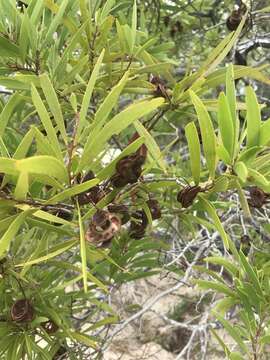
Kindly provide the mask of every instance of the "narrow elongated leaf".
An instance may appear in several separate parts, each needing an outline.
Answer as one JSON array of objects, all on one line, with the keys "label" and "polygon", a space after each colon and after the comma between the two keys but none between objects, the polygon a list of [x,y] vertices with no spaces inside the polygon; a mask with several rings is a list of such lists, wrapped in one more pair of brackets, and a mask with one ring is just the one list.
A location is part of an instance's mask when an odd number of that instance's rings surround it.
[{"label": "narrow elongated leaf", "polygon": [[132,17],[132,25],[131,36],[132,34],[131,41],[131,52],[133,52],[136,41],[136,37],[137,23],[137,7],[136,0],[134,0],[133,10]]},{"label": "narrow elongated leaf", "polygon": [[248,175],[248,170],[246,166],[242,161],[238,161],[234,166],[234,170],[237,175],[242,182],[245,183],[247,179]]},{"label": "narrow elongated leaf", "polygon": [[87,267],[86,247],[86,242],[84,230],[84,227],[81,216],[80,207],[78,203],[77,201],[78,217],[80,233],[80,250],[82,266],[82,274],[83,278],[84,292],[87,293],[88,284],[87,281],[87,272],[88,274]]},{"label": "narrow elongated leaf", "polygon": [[233,128],[234,137],[233,140],[233,146],[232,157],[234,158],[236,157],[239,150],[238,140],[239,136],[239,131],[240,125],[236,110],[237,109],[236,96],[235,87],[235,83],[234,78],[235,80],[234,68],[232,64],[230,64],[227,69],[226,74],[226,98],[227,98],[230,111]]},{"label": "narrow elongated leaf", "polygon": [[42,45],[44,48],[48,43],[53,41],[53,34],[57,29],[57,28],[61,22],[63,17],[65,13],[66,8],[69,2],[69,0],[62,0],[60,4],[59,8],[55,16],[54,16],[46,33],[46,37]]},{"label": "narrow elongated leaf", "polygon": [[[71,248],[78,244],[77,240],[70,240],[72,241],[67,241],[60,245],[62,246],[55,251],[50,252],[46,255],[26,262],[15,265],[15,267],[24,267],[36,264],[47,261],[65,252]],[[50,250],[49,248],[48,252]]]},{"label": "narrow elongated leaf", "polygon": [[105,49],[103,49],[96,63],[92,72],[88,83],[86,89],[83,99],[80,112],[80,122],[77,131],[76,139],[80,136],[82,130],[85,124],[87,112],[89,107],[89,105],[94,88],[102,63],[105,51]]},{"label": "narrow elongated leaf", "polygon": [[25,200],[26,198],[29,187],[29,177],[28,172],[22,171],[24,172],[21,172],[18,178],[18,179],[14,193],[14,198],[18,200]]},{"label": "narrow elongated leaf", "polygon": [[35,86],[32,83],[32,99],[35,106],[39,115],[41,121],[47,133],[50,142],[57,155],[58,159],[61,160],[62,158],[61,150],[60,145],[57,138],[56,132],[54,128],[49,115],[41,99]]},{"label": "narrow elongated leaf", "polygon": [[61,181],[68,182],[68,175],[67,170],[63,164],[57,159],[50,156],[35,156],[19,160],[14,160],[15,162],[16,169],[21,172],[24,171],[35,174],[42,174],[51,176],[55,177]]},{"label": "narrow elongated leaf", "polygon": [[18,93],[14,93],[9,99],[1,113],[0,118],[0,136],[3,136],[4,133],[9,120],[15,108],[18,104],[21,99]]},{"label": "narrow elongated leaf", "polygon": [[236,293],[233,291],[227,286],[223,284],[212,281],[202,280],[196,280],[196,284],[200,287],[207,290],[209,289],[214,290],[218,292],[222,293],[231,297],[236,297]]},{"label": "narrow elongated leaf", "polygon": [[227,98],[223,92],[222,92],[219,97],[218,110],[218,119],[219,127],[223,144],[225,148],[230,155],[231,159],[233,158],[234,147],[235,141],[235,126],[232,119],[230,107]]},{"label": "narrow elongated leaf", "polygon": [[29,211],[24,211],[20,213],[10,225],[0,240],[0,257],[2,257],[5,252],[9,250],[10,244],[19,230],[19,229],[23,223],[26,218],[33,210],[27,210]]},{"label": "narrow elongated leaf", "polygon": [[44,74],[40,76],[40,83],[48,104],[53,115],[56,123],[64,141],[67,145],[67,137],[64,120],[60,105],[55,91],[53,86],[47,74]]},{"label": "narrow elongated leaf", "polygon": [[71,188],[65,190],[59,194],[58,194],[54,196],[45,203],[47,204],[52,204],[63,201],[65,199],[70,198],[75,195],[79,194],[87,190],[88,190],[98,184],[100,180],[96,178],[85,182],[81,184],[76,185]]},{"label": "narrow elongated leaf", "polygon": [[25,158],[31,146],[34,136],[35,133],[33,128],[31,128],[25,135],[21,141],[15,152],[13,156],[14,159],[20,159]]},{"label": "narrow elongated leaf", "polygon": [[211,177],[213,178],[215,177],[216,161],[216,138],[212,122],[208,113],[203,103],[193,91],[190,91],[190,95],[198,117],[202,138],[204,153],[209,171]]},{"label": "narrow elongated leaf", "polygon": [[163,157],[159,148],[155,140],[152,136],[143,125],[140,121],[138,121],[138,120],[134,122],[134,125],[139,135],[145,139],[145,144],[147,147],[151,155],[157,163],[162,168],[165,173],[166,171],[166,165],[163,159]]},{"label": "narrow elongated leaf", "polygon": [[[100,106],[96,113],[93,125],[94,130],[93,131],[89,136],[89,138],[95,138],[102,127],[105,123],[109,116],[112,110],[116,104],[121,93],[127,81],[129,76],[129,72],[126,72],[122,78],[118,83],[116,86],[115,85],[103,102]],[[86,146],[88,146],[87,143]]]},{"label": "narrow elongated leaf", "polygon": [[223,318],[217,313],[215,312],[214,314],[224,327],[230,335],[236,342],[242,350],[245,353],[249,353],[249,351],[247,347],[243,341],[240,335],[237,331],[228,321]]},{"label": "narrow elongated leaf", "polygon": [[1,52],[0,56],[3,57],[7,57],[16,58],[20,57],[20,51],[19,47],[4,36],[2,35],[0,35],[0,44]]},{"label": "narrow elongated leaf", "polygon": [[268,145],[269,145],[270,139],[270,119],[264,121],[261,126],[260,128],[259,145],[263,146]]},{"label": "narrow elongated leaf", "polygon": [[257,101],[256,95],[253,89],[250,86],[246,88],[246,94],[247,116],[247,146],[249,147],[258,146],[260,143],[260,137],[261,117],[260,108]]},{"label": "narrow elongated leaf", "polygon": [[100,152],[104,147],[105,143],[110,139],[112,135],[116,135],[133,123],[136,120],[150,113],[156,109],[164,103],[164,98],[155,98],[157,99],[143,101],[135,104],[131,105],[115,116],[103,127],[99,134],[99,137],[95,139],[91,146],[85,147],[83,155],[79,166],[77,171],[81,171],[86,164],[89,166],[94,159]]},{"label": "narrow elongated leaf", "polygon": [[190,163],[191,170],[193,178],[195,184],[199,184],[200,180],[200,174],[201,168],[200,159],[201,155],[200,144],[199,138],[196,126],[194,122],[190,122],[192,123],[187,124],[185,128],[185,133],[187,140],[189,149]]}]

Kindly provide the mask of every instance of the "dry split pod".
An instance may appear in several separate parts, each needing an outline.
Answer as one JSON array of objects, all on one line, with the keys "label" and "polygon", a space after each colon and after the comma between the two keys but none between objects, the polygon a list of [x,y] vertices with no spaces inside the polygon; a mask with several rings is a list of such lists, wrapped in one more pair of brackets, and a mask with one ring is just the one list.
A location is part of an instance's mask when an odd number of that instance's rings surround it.
[{"label": "dry split pod", "polygon": [[109,242],[115,235],[115,234],[119,232],[121,228],[121,221],[119,217],[115,214],[107,211],[99,210],[93,217],[92,221],[90,224],[86,233],[86,237],[87,241],[96,245],[101,245],[106,242]]},{"label": "dry split pod", "polygon": [[192,205],[198,193],[202,190],[200,186],[194,185],[196,186],[188,186],[184,188],[178,193],[177,197],[177,201],[180,202],[183,207],[186,208]]},{"label": "dry split pod", "polygon": [[26,299],[19,299],[21,300],[17,300],[12,306],[11,311],[11,317],[13,321],[20,322],[30,322],[33,320],[34,316],[34,309],[32,305],[31,304],[30,300]]}]

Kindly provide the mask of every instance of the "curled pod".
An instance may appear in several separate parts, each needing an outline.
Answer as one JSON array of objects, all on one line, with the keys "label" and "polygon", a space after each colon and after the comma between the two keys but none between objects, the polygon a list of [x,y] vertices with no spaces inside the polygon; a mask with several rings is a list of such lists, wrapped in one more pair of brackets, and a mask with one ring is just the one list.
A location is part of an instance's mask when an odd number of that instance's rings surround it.
[{"label": "curled pod", "polygon": [[153,220],[156,220],[160,218],[161,216],[161,211],[159,203],[156,199],[151,199],[147,201],[147,204],[150,210],[151,214]]},{"label": "curled pod", "polygon": [[260,208],[266,203],[267,197],[266,193],[261,189],[255,186],[249,189],[249,194],[250,198],[248,201],[248,202],[251,206],[256,208]]},{"label": "curled pod", "polygon": [[34,316],[34,309],[31,303],[28,299],[21,299],[19,300],[18,300],[12,305],[11,310],[11,317],[13,321],[18,322],[30,322],[33,320]]},{"label": "curled pod", "polygon": [[89,242],[94,244],[98,246],[102,245],[104,242],[108,242],[113,239],[114,236],[120,231],[121,227],[121,219],[115,214],[114,214],[107,212],[105,217],[104,218],[102,214],[99,219],[94,219],[90,224],[86,233],[86,240]]},{"label": "curled pod", "polygon": [[188,186],[184,188],[178,193],[177,197],[177,201],[180,202],[183,207],[186,208],[192,205],[198,193],[202,190],[200,186],[194,185],[196,186]]}]

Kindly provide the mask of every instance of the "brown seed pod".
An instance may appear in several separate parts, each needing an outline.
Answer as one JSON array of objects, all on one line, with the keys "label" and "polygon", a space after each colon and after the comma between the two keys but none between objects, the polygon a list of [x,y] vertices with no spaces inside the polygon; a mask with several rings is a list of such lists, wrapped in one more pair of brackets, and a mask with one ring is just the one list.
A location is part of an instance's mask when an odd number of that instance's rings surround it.
[{"label": "brown seed pod", "polygon": [[176,21],[175,25],[178,31],[178,32],[182,32],[183,31],[183,27],[182,23],[178,20],[179,21]]},{"label": "brown seed pod", "polygon": [[86,233],[86,240],[98,246],[102,245],[103,243],[111,240],[115,235],[115,234],[119,232],[121,228],[121,221],[119,217],[115,214],[110,213],[105,211],[106,214],[102,214],[93,219],[92,223],[90,224],[88,229]]},{"label": "brown seed pod", "polygon": [[48,321],[41,323],[42,328],[49,334],[54,334],[59,328],[52,320],[48,320]]},{"label": "brown seed pod", "polygon": [[136,182],[140,176],[142,171],[142,166],[145,161],[145,157],[139,154],[135,153],[124,157],[117,162],[116,167],[116,174],[111,178],[111,182],[113,186],[118,187],[122,187],[129,183],[132,184]]},{"label": "brown seed pod", "polygon": [[156,220],[160,218],[161,216],[161,211],[160,206],[157,200],[155,199],[151,199],[147,201],[147,204],[150,210],[151,214],[153,220]]},{"label": "brown seed pod", "polygon": [[169,16],[165,16],[163,20],[164,22],[164,24],[167,28],[170,22],[170,17]]},{"label": "brown seed pod", "polygon": [[19,299],[21,300],[17,300],[12,306],[11,311],[11,317],[13,321],[20,322],[30,322],[33,320],[34,316],[34,309],[28,299]]},{"label": "brown seed pod", "polygon": [[123,225],[127,223],[130,219],[130,216],[128,211],[128,207],[124,205],[120,204],[110,204],[108,207],[108,211],[111,213],[115,213],[120,215],[121,219],[121,224]]},{"label": "brown seed pod", "polygon": [[251,240],[249,236],[245,234],[241,236],[240,240],[241,244],[246,246],[250,246],[251,242]]},{"label": "brown seed pod", "polygon": [[248,202],[251,206],[256,208],[260,208],[265,204],[267,200],[267,196],[265,192],[261,189],[255,186],[253,187],[251,187],[249,191],[250,198],[248,201]]},{"label": "brown seed pod", "polygon": [[235,31],[239,25],[242,19],[242,15],[238,10],[234,10],[228,18],[226,22],[226,27],[227,25],[228,30],[233,31]]},{"label": "brown seed pod", "polygon": [[198,193],[202,190],[200,186],[194,185],[196,186],[188,186],[184,188],[178,193],[177,197],[177,201],[180,202],[183,207],[186,208],[192,205]]}]

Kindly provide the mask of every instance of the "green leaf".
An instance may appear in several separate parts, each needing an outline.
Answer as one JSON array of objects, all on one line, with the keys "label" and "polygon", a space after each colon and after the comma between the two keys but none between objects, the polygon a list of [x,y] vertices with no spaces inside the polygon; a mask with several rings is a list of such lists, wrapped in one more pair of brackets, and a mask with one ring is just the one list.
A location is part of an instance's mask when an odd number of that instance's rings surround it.
[{"label": "green leaf", "polygon": [[234,126],[228,101],[227,98],[223,92],[221,92],[218,101],[218,122],[222,140],[224,146],[231,158],[231,161],[233,158],[234,147],[235,139],[235,126]]},{"label": "green leaf", "polygon": [[19,47],[4,36],[2,35],[0,35],[0,39],[1,57],[7,57],[16,58],[20,57],[20,51]]},{"label": "green leaf", "polygon": [[21,101],[21,97],[17,94],[19,93],[14,93],[9,99],[1,113],[0,118],[0,136],[2,137],[4,133],[9,120],[13,113],[15,108],[19,103]]},{"label": "green leaf", "polygon": [[42,47],[48,46],[47,45],[48,43],[53,41],[53,34],[57,29],[58,25],[59,26],[63,19],[63,17],[65,13],[66,8],[69,2],[69,0],[62,0],[60,4],[59,8],[56,14],[50,23],[49,27],[46,32],[46,36],[44,42],[42,43]]},{"label": "green leaf", "polygon": [[87,112],[89,107],[89,105],[95,85],[99,72],[101,67],[105,52],[105,49],[103,49],[94,67],[92,72],[88,83],[86,89],[83,99],[80,112],[80,120],[77,131],[76,138],[79,138],[80,135],[82,130],[85,125]]},{"label": "green leaf", "polygon": [[200,160],[201,157],[200,144],[199,138],[196,126],[194,122],[190,122],[192,123],[187,124],[185,128],[185,133],[187,140],[189,149],[190,163],[191,170],[193,178],[194,181],[196,185],[199,184],[200,180],[200,173],[201,169]]},{"label": "green leaf", "polygon": [[214,179],[215,175],[216,165],[216,138],[212,122],[210,117],[203,103],[193,91],[190,92],[191,99],[197,113],[201,132],[203,145],[204,153],[211,178]]},{"label": "green leaf", "polygon": [[198,195],[203,206],[206,211],[213,221],[217,230],[219,232],[224,244],[225,249],[230,249],[234,255],[238,258],[238,254],[236,249],[234,245],[229,237],[225,231],[219,218],[216,213],[216,210],[212,204],[201,195]]},{"label": "green leaf", "polygon": [[35,106],[39,115],[41,121],[45,129],[48,136],[50,142],[54,150],[56,155],[59,160],[62,160],[62,157],[60,145],[54,128],[49,115],[41,99],[35,86],[32,84],[31,90],[32,92],[32,99]]},{"label": "green leaf", "polygon": [[43,262],[47,261],[65,252],[79,243],[78,242],[77,240],[71,240],[69,241],[63,242],[59,248],[55,251],[50,252],[50,249],[48,249],[48,254],[44,256],[21,263],[15,265],[15,267],[24,267],[37,264]]},{"label": "green leaf", "polygon": [[234,171],[242,182],[243,183],[245,183],[247,179],[248,175],[248,170],[246,166],[242,161],[237,161],[233,168]]},{"label": "green leaf", "polygon": [[219,321],[224,327],[230,335],[235,341],[237,343],[244,353],[249,353],[249,351],[247,347],[243,341],[240,334],[235,327],[232,326],[228,321],[223,318],[216,312],[214,312],[214,314]]},{"label": "green leaf", "polygon": [[210,289],[220,293],[222,293],[231,297],[234,298],[236,297],[236,293],[233,291],[227,286],[223,284],[212,281],[202,280],[196,280],[195,283],[201,288],[208,290]]},{"label": "green leaf", "polygon": [[259,145],[264,146],[269,145],[270,139],[270,119],[269,119],[265,121],[264,121],[261,126],[260,128]]},{"label": "green leaf", "polygon": [[84,146],[89,147],[89,140],[96,137],[108,118],[112,110],[116,104],[121,93],[128,79],[129,75],[129,71],[127,71],[123,76],[121,80],[113,88],[107,96],[96,112],[95,117],[93,124],[93,130],[90,134],[88,138],[88,143]]},{"label": "green leaf", "polygon": [[88,336],[90,335],[83,334],[76,332],[72,332],[71,334],[73,339],[88,346],[88,347],[96,349],[97,347],[96,342],[98,341],[92,337]]},{"label": "green leaf", "polygon": [[[19,160],[14,160],[16,169],[21,172],[25,171],[34,174],[42,174],[54,177],[58,179],[63,182],[68,182],[68,177],[67,170],[63,164],[57,159],[50,156],[35,156]],[[1,167],[1,157],[0,159],[0,169]]]},{"label": "green leaf", "polygon": [[121,112],[113,117],[101,130],[98,137],[91,142],[90,147],[85,147],[83,155],[77,171],[81,171],[84,167],[86,165],[90,166],[92,162],[95,158],[102,150],[107,141],[111,138],[112,135],[116,135],[133,123],[137,119],[150,113],[164,103],[164,98],[157,98],[152,100],[148,100],[136,103],[129,106]]},{"label": "green leaf", "polygon": [[54,117],[56,123],[64,141],[67,145],[67,137],[64,120],[60,105],[55,91],[53,86],[47,74],[44,74],[40,76],[40,83],[48,104],[51,111]]},{"label": "green leaf", "polygon": [[247,147],[251,147],[256,146],[260,144],[260,137],[261,117],[260,108],[254,91],[249,85],[246,89],[246,94],[247,116]]},{"label": "green leaf", "polygon": [[98,184],[100,180],[96,178],[85,182],[81,184],[76,185],[68,189],[67,189],[60,193],[54,196],[48,200],[47,199],[46,204],[54,204],[58,202],[60,202],[68,198],[70,198],[76,195],[88,190]]},{"label": "green leaf", "polygon": [[28,172],[24,171],[22,171],[19,176],[18,179],[14,193],[14,198],[17,200],[25,200],[26,198],[29,187],[29,177]]},{"label": "green leaf", "polygon": [[9,249],[11,241],[12,241],[19,230],[19,229],[24,222],[25,218],[34,210],[27,210],[29,211],[24,211],[20,213],[10,225],[0,240],[0,257],[2,257],[5,252]]},{"label": "green leaf", "polygon": [[257,275],[255,271],[251,265],[249,263],[244,254],[243,254],[241,250],[239,253],[240,258],[240,262],[244,270],[248,276],[250,280],[253,284],[255,289],[256,289],[257,294],[261,296],[262,297],[264,297],[263,291]]},{"label": "green leaf", "polygon": [[138,122],[138,120],[134,122],[134,125],[139,135],[145,139],[145,144],[148,148],[149,152],[153,158],[159,165],[163,170],[166,174],[166,165],[158,145],[157,144],[155,140],[139,120]]},{"label": "green leaf", "polygon": [[220,257],[216,257],[212,256],[214,257],[208,257],[204,259],[205,262],[209,262],[215,264],[221,265],[222,266],[229,271],[232,275],[233,276],[237,276],[237,275],[239,272],[239,268],[233,263],[227,259]]},{"label": "green leaf", "polygon": [[131,38],[131,52],[133,52],[136,41],[137,22],[137,7],[136,0],[134,0],[133,10],[132,15],[132,21]]},{"label": "green leaf", "polygon": [[236,157],[239,150],[238,140],[239,136],[239,131],[240,125],[236,110],[237,109],[236,96],[235,87],[235,83],[234,78],[235,80],[234,68],[233,64],[230,64],[227,69],[226,74],[226,95],[231,115],[231,117],[234,133],[233,145],[232,160]]},{"label": "green leaf", "polygon": [[87,286],[88,288],[87,279],[87,266],[86,247],[86,242],[84,230],[84,227],[81,216],[80,207],[78,202],[77,200],[78,217],[80,233],[80,248],[82,267],[82,274],[83,278],[84,292],[87,293]]}]

